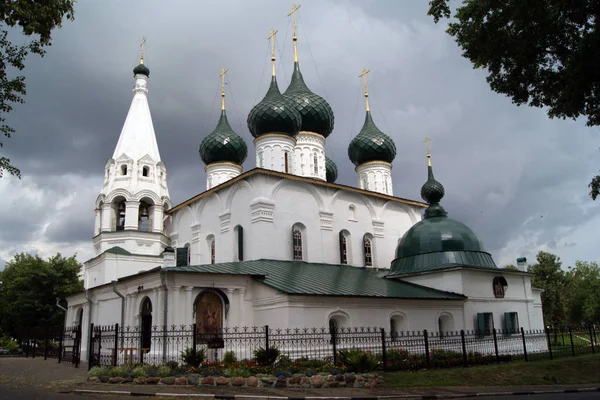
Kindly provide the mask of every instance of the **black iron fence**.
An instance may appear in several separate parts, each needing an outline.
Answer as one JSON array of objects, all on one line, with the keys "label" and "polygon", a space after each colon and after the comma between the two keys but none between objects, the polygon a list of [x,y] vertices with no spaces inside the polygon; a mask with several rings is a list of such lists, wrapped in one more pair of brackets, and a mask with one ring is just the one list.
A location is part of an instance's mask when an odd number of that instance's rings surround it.
[{"label": "black iron fence", "polygon": [[58,363],[65,362],[71,362],[75,367],[79,367],[81,350],[81,325],[60,328],[36,327],[22,330],[19,340],[19,345],[25,357],[42,357],[45,359],[56,359]]},{"label": "black iron fence", "polygon": [[146,332],[139,327],[96,326],[90,326],[89,351],[89,368],[98,365],[109,366],[146,364],[163,365],[169,362],[183,364],[182,353],[189,349],[205,349],[208,362],[222,362],[228,353],[238,360],[253,360],[256,350],[274,348],[290,360],[320,360],[340,365],[345,350],[358,349],[370,353],[377,358],[379,367],[384,371],[465,366],[521,360],[547,359],[590,353],[595,353],[598,347],[598,336],[594,327],[562,328],[535,331],[515,330],[436,332],[421,331],[403,332],[390,332],[378,327],[272,329],[267,326],[247,328],[225,328],[216,333],[206,334],[198,332],[195,325],[186,325],[165,327],[155,326]]}]

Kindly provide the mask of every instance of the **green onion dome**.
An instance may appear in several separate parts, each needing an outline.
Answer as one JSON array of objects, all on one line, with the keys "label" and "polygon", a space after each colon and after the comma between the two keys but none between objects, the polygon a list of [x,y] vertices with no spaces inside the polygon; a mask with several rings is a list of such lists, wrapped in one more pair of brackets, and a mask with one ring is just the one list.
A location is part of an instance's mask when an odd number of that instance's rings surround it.
[{"label": "green onion dome", "polygon": [[209,135],[204,138],[199,147],[200,157],[206,165],[221,162],[229,162],[242,165],[246,158],[248,153],[247,146],[244,140],[233,131],[228,122],[225,110],[222,110],[220,118],[216,127]]},{"label": "green onion dome", "polygon": [[150,70],[149,72],[149,70],[142,62],[134,68],[133,71],[134,76],[139,74],[144,75],[147,77],[149,77]]},{"label": "green onion dome", "polygon": [[428,207],[425,211],[423,219],[411,227],[403,236],[396,251],[396,259],[391,262],[391,274],[409,274],[462,266],[474,268],[497,269],[493,258],[485,249],[483,244],[471,229],[463,223],[447,217],[447,213],[439,203],[445,192],[444,186],[433,177],[432,166],[428,166],[428,180],[422,187],[421,192],[422,198],[428,203]]},{"label": "green onion dome", "polygon": [[384,161],[391,164],[396,155],[396,147],[393,139],[381,131],[375,124],[372,118],[370,111],[367,111],[364,124],[360,132],[350,143],[348,149],[348,155],[352,163],[357,166],[370,161]]},{"label": "green onion dome", "polygon": [[330,183],[334,183],[337,179],[338,175],[338,172],[337,167],[333,160],[327,157],[326,158],[326,181]]},{"label": "green onion dome", "polygon": [[252,135],[256,138],[264,134],[275,133],[284,134],[292,137],[296,136],[300,129],[302,121],[300,114],[295,109],[290,102],[285,99],[279,90],[275,76],[273,75],[270,86],[264,98],[257,104],[253,107],[248,116],[247,121],[248,127]]},{"label": "green onion dome", "polygon": [[333,131],[334,125],[334,114],[329,104],[321,97],[310,91],[306,85],[300,71],[298,62],[294,62],[294,70],[289,87],[285,90],[283,97],[290,101],[301,115],[302,119],[301,131],[313,132],[326,137]]}]

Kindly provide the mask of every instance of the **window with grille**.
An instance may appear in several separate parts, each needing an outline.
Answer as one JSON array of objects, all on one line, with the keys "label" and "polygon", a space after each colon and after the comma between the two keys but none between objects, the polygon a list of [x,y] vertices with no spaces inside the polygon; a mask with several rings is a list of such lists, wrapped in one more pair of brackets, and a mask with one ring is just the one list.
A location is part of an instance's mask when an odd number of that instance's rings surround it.
[{"label": "window with grille", "polygon": [[340,235],[340,254],[341,264],[348,264],[348,256],[347,252],[348,252],[347,240],[346,236],[342,233]]},{"label": "window with grille", "polygon": [[372,242],[370,238],[364,238],[364,251],[365,265],[368,266],[372,266],[373,264],[372,246]]},{"label": "window with grille", "polygon": [[296,229],[293,232],[293,259],[296,260],[303,260],[302,234],[300,230]]},{"label": "window with grille", "polygon": [[284,157],[284,169],[285,173],[288,173],[289,171],[289,167],[288,154],[289,153],[285,152]]},{"label": "window with grille", "polygon": [[211,242],[210,248],[211,258],[211,264],[215,264],[215,253],[216,255],[215,248],[215,242],[214,238]]},{"label": "window with grille", "polygon": [[313,159],[314,165],[314,174],[317,175],[318,173],[318,157],[317,153],[314,153]]}]

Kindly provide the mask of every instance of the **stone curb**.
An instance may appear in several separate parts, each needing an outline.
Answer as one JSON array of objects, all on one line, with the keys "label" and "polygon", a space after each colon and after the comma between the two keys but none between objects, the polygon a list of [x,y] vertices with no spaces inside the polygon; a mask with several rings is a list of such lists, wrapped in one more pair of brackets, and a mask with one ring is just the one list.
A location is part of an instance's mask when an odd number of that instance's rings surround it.
[{"label": "stone curb", "polygon": [[557,394],[562,393],[600,392],[600,387],[589,387],[585,388],[580,388],[557,390],[550,390],[506,392],[490,392],[455,394],[423,395],[390,395],[350,397],[344,396],[314,396],[302,397],[251,395],[200,394],[192,393],[188,394],[120,391],[87,390],[81,389],[61,391],[58,393],[91,394],[97,394],[144,397],[193,397],[206,399],[233,400],[255,400],[259,399],[272,400],[394,400],[409,399],[422,400],[445,399],[456,399],[460,398],[523,395]]}]

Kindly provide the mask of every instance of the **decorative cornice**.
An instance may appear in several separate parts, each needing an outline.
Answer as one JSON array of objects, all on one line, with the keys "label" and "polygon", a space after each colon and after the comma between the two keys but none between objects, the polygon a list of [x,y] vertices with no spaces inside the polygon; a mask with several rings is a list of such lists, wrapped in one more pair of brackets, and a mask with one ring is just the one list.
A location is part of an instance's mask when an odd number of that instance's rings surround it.
[{"label": "decorative cornice", "polygon": [[268,199],[263,198],[259,198],[250,203],[251,213],[251,223],[264,222],[273,222],[273,217],[275,205],[275,202]]},{"label": "decorative cornice", "polygon": [[265,134],[260,136],[253,141],[255,145],[263,139],[274,138],[287,139],[285,140],[291,141],[295,144],[296,143],[296,139],[295,138],[285,134],[275,133],[268,133],[270,134]]},{"label": "decorative cornice", "polygon": [[320,210],[319,212],[320,220],[320,224],[321,230],[333,230],[333,212],[328,211],[324,210]]},{"label": "decorative cornice", "polygon": [[362,169],[369,166],[380,166],[387,167],[391,169],[392,168],[392,164],[384,161],[371,161],[359,165],[355,167],[355,171],[358,172],[359,169]]},{"label": "decorative cornice", "polygon": [[204,169],[207,174],[209,169],[215,169],[219,167],[230,167],[234,168],[241,173],[243,169],[244,168],[240,165],[232,162],[217,162],[206,165]]},{"label": "decorative cornice", "polygon": [[227,211],[220,215],[219,216],[221,228],[220,230],[222,234],[230,230],[231,214],[231,212],[227,210]]},{"label": "decorative cornice", "polygon": [[377,219],[373,219],[372,222],[374,233],[373,232],[374,237],[378,237],[383,238],[385,235],[384,225],[384,221]]}]

